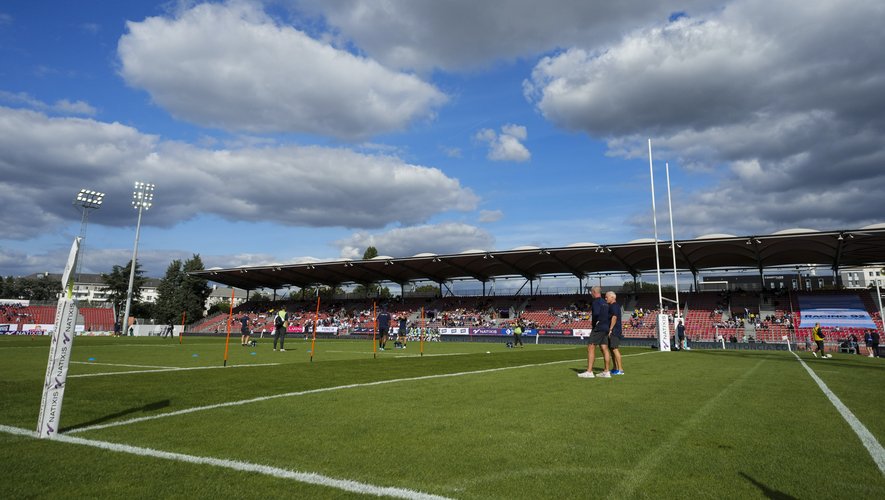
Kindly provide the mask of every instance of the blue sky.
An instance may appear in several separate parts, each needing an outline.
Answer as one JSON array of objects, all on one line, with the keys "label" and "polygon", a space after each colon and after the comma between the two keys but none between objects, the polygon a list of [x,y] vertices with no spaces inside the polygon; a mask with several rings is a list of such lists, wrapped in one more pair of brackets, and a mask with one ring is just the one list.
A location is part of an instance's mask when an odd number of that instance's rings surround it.
[{"label": "blue sky", "polygon": [[136,215],[129,205],[133,181],[156,183],[156,207],[144,215],[140,259],[151,275],[161,275],[170,260],[200,253],[210,268],[356,257],[371,243],[383,254],[452,253],[472,248],[507,249],[523,245],[556,246],[582,241],[617,243],[652,236],[646,137],[654,142],[660,228],[667,227],[663,162],[670,161],[677,238],[713,233],[760,234],[796,226],[823,229],[855,228],[885,220],[880,186],[883,180],[885,106],[882,20],[885,14],[878,2],[816,2],[814,10],[797,1],[765,2],[755,0],[658,2],[555,1],[469,2],[375,2],[299,0],[203,2],[39,2],[12,0],[0,5],[0,191],[5,202],[0,235],[0,273],[7,276],[59,270],[81,219],[70,203],[81,187],[107,192],[107,205],[90,216],[85,271],[104,272],[130,258]]}]

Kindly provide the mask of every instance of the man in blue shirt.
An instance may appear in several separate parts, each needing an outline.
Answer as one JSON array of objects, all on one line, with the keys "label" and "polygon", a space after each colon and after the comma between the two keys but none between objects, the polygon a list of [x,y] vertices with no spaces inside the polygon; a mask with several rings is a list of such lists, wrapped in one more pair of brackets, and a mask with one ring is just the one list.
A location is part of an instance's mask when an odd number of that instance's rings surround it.
[{"label": "man in blue shirt", "polygon": [[406,343],[408,331],[408,319],[406,313],[402,313],[399,317],[398,322],[398,331],[396,339],[395,346],[402,349],[406,349]]},{"label": "man in blue shirt", "polygon": [[389,333],[391,317],[385,306],[377,317],[377,322],[379,337],[379,347],[381,351],[385,350],[386,341]]},{"label": "man in blue shirt", "polygon": [[607,323],[609,319],[608,309],[608,305],[606,301],[601,295],[601,288],[596,286],[591,289],[591,295],[594,299],[592,305],[592,330],[588,340],[588,370],[577,375],[581,378],[595,378],[593,371],[593,365],[595,360],[596,346],[599,346],[602,351],[604,359],[604,371],[597,376],[604,378],[611,378],[610,371],[611,360],[609,351],[607,338],[608,334],[608,327]]},{"label": "man in blue shirt", "polygon": [[620,305],[616,302],[617,296],[613,291],[608,291],[605,298],[608,308],[608,342],[614,361],[614,365],[616,369],[612,370],[611,375],[624,375],[621,354],[619,348],[620,343],[623,338],[622,327],[622,313]]},{"label": "man in blue shirt", "polygon": [[240,318],[238,319],[241,324],[241,345],[246,346],[251,341],[250,336],[250,331],[249,327],[250,317],[244,312]]}]

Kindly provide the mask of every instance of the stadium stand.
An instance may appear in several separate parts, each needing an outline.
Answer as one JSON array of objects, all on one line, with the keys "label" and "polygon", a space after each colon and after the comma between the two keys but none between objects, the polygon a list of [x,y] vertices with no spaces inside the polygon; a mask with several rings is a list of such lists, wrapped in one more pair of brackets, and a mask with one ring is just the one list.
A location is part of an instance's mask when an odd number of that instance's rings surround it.
[{"label": "stadium stand", "polygon": [[[29,305],[27,306],[3,306],[0,310],[0,322],[15,325],[18,330],[24,330],[25,325],[46,325],[55,323],[56,305]],[[84,330],[88,332],[95,331],[113,331],[114,319],[114,310],[110,307],[81,307],[79,310],[80,316],[77,323],[84,325]]]}]

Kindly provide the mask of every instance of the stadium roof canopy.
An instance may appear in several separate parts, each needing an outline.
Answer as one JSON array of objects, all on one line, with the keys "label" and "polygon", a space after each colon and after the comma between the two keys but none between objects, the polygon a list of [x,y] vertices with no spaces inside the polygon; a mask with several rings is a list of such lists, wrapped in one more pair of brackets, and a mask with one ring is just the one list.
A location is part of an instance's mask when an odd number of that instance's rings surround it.
[{"label": "stadium roof canopy", "polygon": [[[648,239],[619,244],[603,245],[591,243],[579,243],[564,247],[547,248],[525,247],[504,251],[471,250],[451,255],[419,254],[412,257],[396,258],[384,256],[369,260],[345,260],[295,264],[213,269],[191,273],[218,283],[249,290],[261,288],[279,289],[290,286],[303,287],[319,285],[335,286],[358,283],[428,281],[442,283],[453,280],[472,279],[485,282],[498,277],[522,277],[529,280],[546,275],[573,275],[578,278],[601,273],[618,273],[636,276],[656,269],[654,240]],[[885,223],[854,230],[818,231],[807,229],[787,230],[768,235],[739,236],[716,234],[676,242],[676,264],[679,269],[697,274],[701,270],[726,269],[758,269],[815,265],[823,265],[835,268],[885,264]],[[659,241],[660,263],[662,269],[673,269],[670,241]]]}]

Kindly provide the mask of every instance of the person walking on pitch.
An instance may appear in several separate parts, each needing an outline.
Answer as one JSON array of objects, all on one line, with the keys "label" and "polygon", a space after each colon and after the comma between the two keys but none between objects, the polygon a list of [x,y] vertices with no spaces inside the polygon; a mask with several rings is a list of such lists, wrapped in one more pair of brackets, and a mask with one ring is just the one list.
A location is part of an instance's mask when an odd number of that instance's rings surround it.
[{"label": "person walking on pitch", "polygon": [[278,312],[274,319],[274,324],[275,328],[274,333],[273,350],[277,351],[277,344],[279,340],[280,352],[285,352],[284,343],[288,323],[285,309],[281,308]]},{"label": "person walking on pitch", "polygon": [[518,346],[520,347],[524,347],[522,340],[523,328],[522,320],[518,320],[514,326],[512,331],[514,336],[513,345],[514,348]]},{"label": "person walking on pitch", "polygon": [[619,347],[622,337],[622,313],[620,305],[616,301],[617,297],[614,291],[608,291],[605,298],[608,305],[608,312],[609,316],[608,325],[608,343],[613,359],[613,364],[615,369],[611,371],[611,375],[624,375],[621,353]]},{"label": "person walking on pitch", "polygon": [[249,325],[250,317],[244,312],[241,317],[238,319],[241,324],[241,345],[246,346],[250,340],[250,334]]},{"label": "person walking on pitch", "polygon": [[817,346],[817,350],[811,353],[817,358],[819,353],[822,359],[824,359],[828,356],[824,353],[824,341],[825,335],[821,327],[818,321],[812,329],[812,338]]},{"label": "person walking on pitch", "polygon": [[379,349],[383,351],[385,350],[386,343],[389,334],[391,317],[386,307],[383,307],[381,313],[378,314],[377,321],[379,336]]}]

